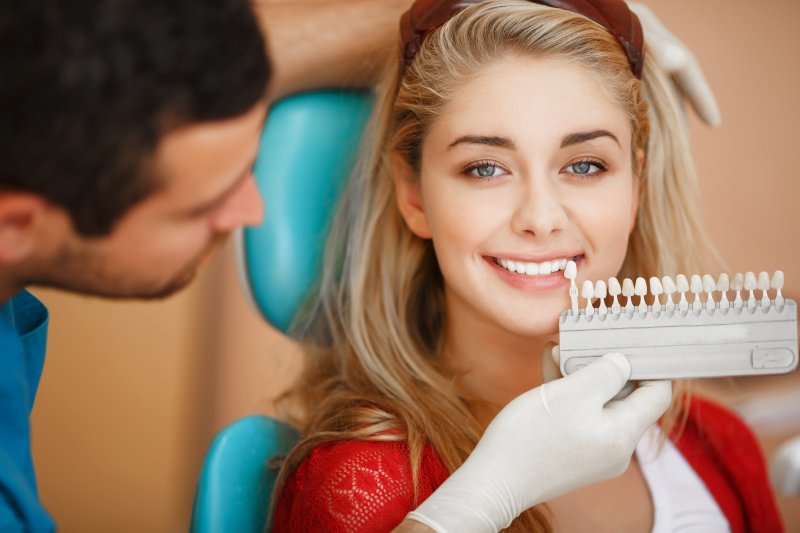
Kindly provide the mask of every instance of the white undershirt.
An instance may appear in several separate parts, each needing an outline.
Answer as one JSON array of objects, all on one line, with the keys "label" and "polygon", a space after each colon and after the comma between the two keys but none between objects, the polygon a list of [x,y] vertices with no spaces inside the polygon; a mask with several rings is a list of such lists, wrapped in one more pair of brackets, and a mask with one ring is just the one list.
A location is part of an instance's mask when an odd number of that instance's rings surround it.
[{"label": "white undershirt", "polygon": [[642,472],[650,491],[654,507],[654,516],[653,533],[706,533],[729,532],[730,528],[727,520],[720,508],[700,478],[670,440],[666,440],[660,452],[658,446],[661,432],[658,426],[652,426],[636,447],[636,454]]}]

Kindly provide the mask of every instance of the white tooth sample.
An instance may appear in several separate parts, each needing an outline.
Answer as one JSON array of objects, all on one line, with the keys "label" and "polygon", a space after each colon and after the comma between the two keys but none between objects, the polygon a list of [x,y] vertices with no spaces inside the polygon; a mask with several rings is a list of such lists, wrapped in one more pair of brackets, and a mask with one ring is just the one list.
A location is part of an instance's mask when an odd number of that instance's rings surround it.
[{"label": "white tooth sample", "polygon": [[756,306],[756,301],[754,293],[757,287],[757,281],[754,272],[746,272],[744,280],[744,289],[749,291],[749,297],[747,303],[747,307],[752,308]]},{"label": "white tooth sample", "polygon": [[705,274],[702,279],[703,287],[704,292],[706,292],[707,298],[705,308],[712,311],[715,307],[715,303],[713,297],[713,293],[716,288],[716,283],[711,275]]},{"label": "white tooth sample", "polygon": [[583,284],[581,294],[582,297],[587,299],[585,310],[585,315],[593,315],[594,311],[592,304],[592,299],[594,296],[594,289],[591,280],[586,280]]},{"label": "white tooth sample", "polygon": [[538,265],[535,263],[527,263],[526,267],[525,272],[528,275],[538,275],[539,273]]},{"label": "white tooth sample", "polygon": [[780,306],[785,303],[784,298],[781,293],[783,287],[784,281],[784,273],[779,270],[774,272],[771,282],[771,287],[777,291],[776,296],[774,301],[776,306]]},{"label": "white tooth sample", "polygon": [[599,299],[599,306],[598,311],[600,315],[605,315],[608,311],[605,301],[607,294],[607,290],[606,283],[602,280],[598,280],[595,285],[595,297]]},{"label": "white tooth sample", "polygon": [[678,306],[680,311],[688,311],[689,306],[688,302],[686,298],[686,294],[689,290],[689,283],[685,275],[680,274],[676,276],[676,285],[677,289],[681,294],[680,300]]},{"label": "white tooth sample", "polygon": [[769,274],[764,271],[759,273],[757,283],[758,289],[762,291],[762,297],[760,303],[762,307],[770,306],[770,302],[769,298],[768,291],[770,287],[770,281]]},{"label": "white tooth sample", "polygon": [[571,307],[573,316],[577,316],[579,312],[578,295],[578,290],[575,281],[577,274],[576,262],[572,261],[568,261],[564,273],[564,277],[570,280],[570,285],[569,292],[571,303]]},{"label": "white tooth sample", "polygon": [[608,281],[608,292],[613,298],[611,309],[612,313],[619,313],[621,308],[617,297],[621,294],[621,287],[619,282],[616,277],[611,277]]},{"label": "white tooth sample", "polygon": [[647,305],[645,301],[645,297],[647,294],[647,285],[646,280],[642,277],[637,277],[635,282],[634,293],[635,295],[639,296],[639,302],[638,309],[640,313],[647,313]]},{"label": "white tooth sample", "polygon": [[690,290],[695,296],[692,304],[692,308],[694,311],[698,311],[702,309],[702,304],[700,298],[700,293],[703,292],[703,287],[702,278],[698,275],[691,275]]},{"label": "white tooth sample", "polygon": [[672,299],[672,294],[674,294],[677,290],[675,283],[670,276],[664,276],[662,279],[662,283],[664,291],[667,296],[665,307],[666,311],[670,312],[673,311],[675,306]]},{"label": "white tooth sample", "polygon": [[727,298],[727,292],[730,288],[730,283],[728,275],[725,273],[721,273],[717,281],[716,289],[721,293],[719,302],[720,308],[727,308],[730,306],[729,302]]},{"label": "white tooth sample", "polygon": [[566,259],[561,259],[559,263],[559,270],[562,270],[566,268],[566,265],[568,260]]},{"label": "white tooth sample", "polygon": [[622,286],[622,295],[627,298],[627,302],[625,306],[625,311],[631,314],[634,310],[634,307],[632,301],[634,294],[634,286],[633,281],[629,278],[624,278]]},{"label": "white tooth sample", "polygon": [[654,297],[652,307],[652,311],[657,312],[661,312],[661,304],[659,300],[659,296],[664,293],[663,287],[661,281],[658,277],[650,277],[650,292]]},{"label": "white tooth sample", "polygon": [[740,273],[736,273],[731,283],[731,289],[736,291],[736,295],[733,306],[735,309],[739,309],[743,307],[743,303],[741,295],[741,291],[744,285],[744,275]]}]

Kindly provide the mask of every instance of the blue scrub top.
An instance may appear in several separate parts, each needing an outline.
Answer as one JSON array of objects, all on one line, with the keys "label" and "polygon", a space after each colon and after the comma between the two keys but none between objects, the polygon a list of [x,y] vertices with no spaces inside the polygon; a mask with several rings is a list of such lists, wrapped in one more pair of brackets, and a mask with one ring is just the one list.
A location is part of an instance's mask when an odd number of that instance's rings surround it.
[{"label": "blue scrub top", "polygon": [[55,532],[55,524],[39,500],[30,448],[30,417],[44,362],[48,321],[48,313],[44,305],[29,293],[24,291],[8,301],[0,304],[0,532]]}]

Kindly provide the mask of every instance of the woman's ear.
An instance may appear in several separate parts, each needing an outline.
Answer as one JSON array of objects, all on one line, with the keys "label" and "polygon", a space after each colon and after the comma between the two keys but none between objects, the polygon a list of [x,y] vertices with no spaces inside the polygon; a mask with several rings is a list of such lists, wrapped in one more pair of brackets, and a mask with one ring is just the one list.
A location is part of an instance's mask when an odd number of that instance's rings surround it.
[{"label": "woman's ear", "polygon": [[37,239],[37,221],[45,208],[45,202],[38,196],[26,193],[6,192],[0,194],[0,265],[9,265],[21,262],[34,253]]},{"label": "woman's ear", "polygon": [[420,181],[406,161],[398,153],[392,153],[392,173],[395,186],[396,201],[400,212],[406,224],[413,233],[419,237],[425,239],[432,238],[426,214],[423,206]]},{"label": "woman's ear", "polygon": [[636,166],[633,173],[633,178],[632,197],[630,219],[629,230],[629,234],[633,232],[636,222],[641,193],[642,181],[645,172],[644,168],[646,157],[644,150],[641,148],[636,149]]}]

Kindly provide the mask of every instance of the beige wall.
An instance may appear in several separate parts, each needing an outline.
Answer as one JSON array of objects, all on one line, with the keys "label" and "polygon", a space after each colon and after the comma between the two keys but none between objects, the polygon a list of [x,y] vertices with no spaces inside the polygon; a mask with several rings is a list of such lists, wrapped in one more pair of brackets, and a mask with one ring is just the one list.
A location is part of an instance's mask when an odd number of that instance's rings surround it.
[{"label": "beige wall", "polygon": [[[156,303],[116,303],[36,290],[53,312],[48,360],[33,420],[34,450],[43,498],[65,532],[185,531],[192,491],[203,452],[214,432],[230,421],[250,412],[272,412],[269,400],[278,393],[295,370],[294,346],[263,324],[247,304],[240,291],[230,250],[226,250],[188,291],[168,301]],[[747,3],[725,0],[652,0],[647,2],[671,29],[693,47],[721,103],[724,125],[719,130],[708,130],[691,117],[693,147],[702,181],[703,209],[710,231],[732,270],[785,270],[788,294],[800,297],[800,253],[798,249],[800,178],[794,164],[796,124],[800,123],[800,59],[800,34],[793,26],[800,17],[800,1],[774,0]],[[766,396],[766,391],[799,389],[798,375],[787,378],[706,384],[705,389],[729,403]],[[769,451],[793,432],[800,435],[800,419],[794,429],[760,433]],[[800,530],[800,518],[795,510],[789,530]],[[781,502],[788,518],[791,505],[797,500]]]}]

